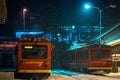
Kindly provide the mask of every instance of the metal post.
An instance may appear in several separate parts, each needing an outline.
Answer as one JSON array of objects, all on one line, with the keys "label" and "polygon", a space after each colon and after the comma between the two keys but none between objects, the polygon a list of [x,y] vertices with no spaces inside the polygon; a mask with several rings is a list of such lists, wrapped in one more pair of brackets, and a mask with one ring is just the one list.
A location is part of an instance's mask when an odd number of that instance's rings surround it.
[{"label": "metal post", "polygon": [[23,30],[25,33],[25,12],[23,10]]},{"label": "metal post", "polygon": [[27,10],[25,7],[23,10],[23,30],[25,33],[25,25],[26,27],[25,20],[25,13]]},{"label": "metal post", "polygon": [[100,34],[99,32],[100,39],[99,40],[101,45],[101,35],[102,31],[101,33],[102,29],[101,31],[102,25],[101,26],[102,22],[102,13],[104,9],[109,8],[115,8],[117,6],[115,5],[110,5],[101,9],[97,7],[93,6],[91,7],[97,9],[99,12],[99,24]]},{"label": "metal post", "polygon": [[[102,9],[101,9],[97,7],[93,6],[93,8],[97,9],[99,12],[99,27],[100,31],[99,35],[100,37],[99,42],[101,45],[101,26],[102,18],[101,20],[102,12],[104,8]],[[105,8],[106,8],[106,7],[105,6]]]},{"label": "metal post", "polygon": [[100,39],[100,45],[101,43],[101,26],[102,28],[101,24],[101,20],[102,16],[101,18],[102,10],[99,10],[100,14],[100,25],[99,23],[100,31],[100,35],[99,33]]}]

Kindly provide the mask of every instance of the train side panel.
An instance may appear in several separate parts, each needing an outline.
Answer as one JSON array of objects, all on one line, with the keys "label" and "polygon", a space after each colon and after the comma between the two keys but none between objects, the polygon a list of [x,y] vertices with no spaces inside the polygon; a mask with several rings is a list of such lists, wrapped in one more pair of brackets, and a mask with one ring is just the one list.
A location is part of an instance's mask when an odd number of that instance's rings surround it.
[{"label": "train side panel", "polygon": [[[68,51],[65,53],[68,58],[69,59],[65,59],[68,61],[65,63],[66,64],[64,65],[69,67],[67,69],[76,71],[80,71],[83,72],[87,70],[88,66],[88,56],[86,48],[85,49],[83,48],[84,49],[80,49],[72,50]],[[68,56],[69,56],[70,57],[68,57]]]}]

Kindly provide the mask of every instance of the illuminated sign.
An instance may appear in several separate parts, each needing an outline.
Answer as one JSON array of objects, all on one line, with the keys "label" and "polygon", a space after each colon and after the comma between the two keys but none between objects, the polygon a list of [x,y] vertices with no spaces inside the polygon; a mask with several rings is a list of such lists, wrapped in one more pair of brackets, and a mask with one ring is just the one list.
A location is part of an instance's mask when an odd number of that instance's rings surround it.
[{"label": "illuminated sign", "polygon": [[24,34],[28,35],[26,34],[30,35],[28,34],[33,35],[38,35],[44,33],[42,32],[16,32],[16,37],[20,39],[21,39],[22,35],[26,35]]},{"label": "illuminated sign", "polygon": [[112,57],[112,61],[120,61],[120,57]]},{"label": "illuminated sign", "polygon": [[32,46],[24,46],[25,49],[32,49],[34,47]]},{"label": "illuminated sign", "polygon": [[106,44],[111,46],[112,46],[112,47],[117,45],[120,44],[120,39],[119,39],[112,41]]},{"label": "illuminated sign", "polygon": [[17,42],[3,41],[5,42],[1,42],[0,45],[0,49],[9,49],[10,48],[15,49],[15,48],[17,44]]}]

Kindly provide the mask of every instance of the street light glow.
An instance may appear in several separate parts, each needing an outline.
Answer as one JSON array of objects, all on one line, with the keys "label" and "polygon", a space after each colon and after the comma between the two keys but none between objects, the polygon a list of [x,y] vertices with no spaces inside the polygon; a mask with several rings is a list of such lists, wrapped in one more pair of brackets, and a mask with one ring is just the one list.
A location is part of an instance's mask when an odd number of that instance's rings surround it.
[{"label": "street light glow", "polygon": [[73,25],[72,28],[73,29],[76,27]]},{"label": "street light glow", "polygon": [[25,7],[23,10],[23,29],[25,32],[25,24],[26,26],[25,19],[25,13],[27,10]]},{"label": "street light glow", "polygon": [[114,8],[118,7],[115,5],[109,5],[109,7]]},{"label": "street light glow", "polygon": [[[102,19],[101,20],[103,10],[109,8],[115,8],[117,6],[115,5],[110,5],[101,9],[99,7],[88,5],[90,4],[86,4],[85,7],[86,9],[91,8],[97,9],[99,12],[99,22],[100,32],[99,36],[101,36],[101,29]],[[101,37],[100,38],[100,45],[101,43]]]},{"label": "street light glow", "polygon": [[90,5],[86,4],[85,7],[86,9],[91,8]]},{"label": "street light glow", "polygon": [[24,12],[28,10],[26,9],[25,7],[23,10]]}]

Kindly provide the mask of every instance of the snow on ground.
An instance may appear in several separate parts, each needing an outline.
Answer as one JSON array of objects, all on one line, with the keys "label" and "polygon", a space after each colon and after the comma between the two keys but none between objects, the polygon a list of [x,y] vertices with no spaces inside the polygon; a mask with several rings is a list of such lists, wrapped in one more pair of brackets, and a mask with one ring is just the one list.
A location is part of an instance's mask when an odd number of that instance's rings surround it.
[{"label": "snow on ground", "polygon": [[[51,74],[52,75],[47,78],[49,79],[41,79],[44,80],[120,80],[120,73],[112,73],[106,74],[102,76],[98,75],[84,74],[78,72],[74,72],[62,70],[53,70]],[[14,79],[14,73],[12,72],[0,72],[0,80],[23,80],[21,79]]]}]

